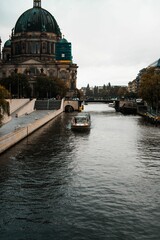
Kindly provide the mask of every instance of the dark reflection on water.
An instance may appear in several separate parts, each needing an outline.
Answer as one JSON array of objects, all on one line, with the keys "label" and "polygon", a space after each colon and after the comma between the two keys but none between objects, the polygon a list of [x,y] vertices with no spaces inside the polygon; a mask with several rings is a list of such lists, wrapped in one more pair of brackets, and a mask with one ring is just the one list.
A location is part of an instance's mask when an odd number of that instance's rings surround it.
[{"label": "dark reflection on water", "polygon": [[70,120],[73,114],[64,114],[48,124],[4,154],[0,156],[0,235],[2,240],[48,240],[52,239],[59,240],[68,240],[72,239],[81,240],[96,239],[131,240],[137,239],[160,240],[160,188],[159,184],[160,176],[160,158],[159,151],[160,129],[152,126],[146,126],[138,116],[124,116],[115,112],[105,104],[87,105],[86,110],[90,111],[92,120],[92,129],[86,133],[75,133],[70,130]]}]

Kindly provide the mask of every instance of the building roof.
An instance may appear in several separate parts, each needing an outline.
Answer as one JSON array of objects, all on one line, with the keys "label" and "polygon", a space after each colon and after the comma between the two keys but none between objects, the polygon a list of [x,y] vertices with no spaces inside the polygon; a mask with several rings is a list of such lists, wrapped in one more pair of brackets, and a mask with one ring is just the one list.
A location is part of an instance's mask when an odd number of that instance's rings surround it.
[{"label": "building roof", "polygon": [[7,47],[5,48],[9,47],[8,48],[11,47],[11,40],[7,40],[4,45],[4,47]]},{"label": "building roof", "polygon": [[160,59],[158,59],[158,60],[149,65],[148,67],[160,67]]},{"label": "building roof", "polygon": [[19,18],[16,23],[14,31],[15,34],[25,32],[47,32],[54,33],[58,36],[61,36],[61,32],[59,27],[54,17],[46,10],[42,8],[41,9],[41,5],[36,6],[34,3],[34,7],[24,12]]},{"label": "building roof", "polygon": [[68,41],[64,38],[63,38],[59,40],[59,43],[68,43]]}]

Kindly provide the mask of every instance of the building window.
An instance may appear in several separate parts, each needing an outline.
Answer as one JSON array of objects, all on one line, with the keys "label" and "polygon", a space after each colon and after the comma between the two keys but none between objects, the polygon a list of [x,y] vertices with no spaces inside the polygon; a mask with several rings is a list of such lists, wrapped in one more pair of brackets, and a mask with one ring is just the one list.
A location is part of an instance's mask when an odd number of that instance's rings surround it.
[{"label": "building window", "polygon": [[46,42],[43,42],[42,45],[42,53],[46,53],[47,51]]},{"label": "building window", "polygon": [[3,79],[4,78],[6,77],[6,73],[4,71],[2,74]]},{"label": "building window", "polygon": [[55,44],[53,44],[55,43],[51,44],[51,53],[54,54],[55,52]]},{"label": "building window", "polygon": [[15,55],[18,55],[20,52],[19,44],[17,43],[15,46]]},{"label": "building window", "polygon": [[36,53],[39,54],[40,54],[40,44],[38,43],[36,43]]},{"label": "building window", "polygon": [[26,48],[24,41],[22,44],[22,53],[25,53],[25,46]]}]

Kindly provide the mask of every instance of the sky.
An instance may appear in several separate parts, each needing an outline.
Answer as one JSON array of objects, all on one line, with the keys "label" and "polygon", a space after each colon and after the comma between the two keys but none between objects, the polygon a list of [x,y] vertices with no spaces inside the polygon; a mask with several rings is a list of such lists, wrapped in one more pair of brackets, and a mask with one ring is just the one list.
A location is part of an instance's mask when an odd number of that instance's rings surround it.
[{"label": "sky", "polygon": [[[54,16],[60,28],[62,33],[67,40],[72,43],[72,48],[73,62],[78,65],[77,84],[78,88],[89,86],[101,86],[111,83],[111,85],[128,85],[128,82],[133,81],[141,69],[146,67],[155,61],[160,58],[160,13],[160,0],[42,0],[42,8],[46,9]],[[0,36],[2,40],[2,46],[9,37],[18,19],[23,12],[33,7],[33,0],[1,0],[0,15]]]}]

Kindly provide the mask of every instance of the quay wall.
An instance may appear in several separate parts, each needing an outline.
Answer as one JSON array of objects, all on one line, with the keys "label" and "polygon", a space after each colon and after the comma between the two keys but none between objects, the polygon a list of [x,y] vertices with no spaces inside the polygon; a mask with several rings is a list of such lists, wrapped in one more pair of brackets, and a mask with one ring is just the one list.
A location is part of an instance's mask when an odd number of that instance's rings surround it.
[{"label": "quay wall", "polygon": [[34,99],[30,101],[25,104],[16,114],[17,117],[19,117],[26,114],[26,115],[32,113],[34,110],[35,103],[36,99]]},{"label": "quay wall", "polygon": [[7,115],[9,114],[4,114],[2,121],[2,124],[5,124],[11,120],[13,118],[10,116]]},{"label": "quay wall", "polygon": [[3,119],[2,122],[4,124],[5,124],[11,120],[12,118],[11,114],[14,114],[15,112],[16,117],[19,117],[25,114],[29,114],[34,111],[34,108],[36,99],[31,100],[29,99],[7,99],[7,101],[9,104],[9,109],[10,115],[5,114]]},{"label": "quay wall", "polygon": [[10,114],[11,114],[17,110],[21,107],[23,106],[28,102],[30,102],[30,99],[7,99],[8,104],[9,102],[10,110]]},{"label": "quay wall", "polygon": [[35,131],[59,115],[63,112],[63,108],[60,109],[55,111],[51,113],[46,113],[48,114],[44,117],[40,119],[35,120],[34,122],[27,125],[25,127],[19,128],[8,134],[7,134],[0,138],[0,154],[7,150],[8,149],[13,146],[20,141]]}]

